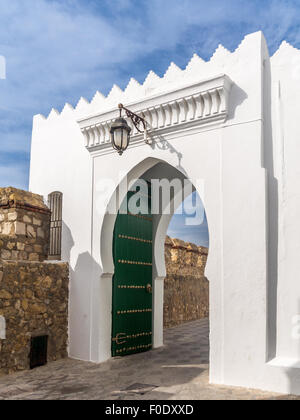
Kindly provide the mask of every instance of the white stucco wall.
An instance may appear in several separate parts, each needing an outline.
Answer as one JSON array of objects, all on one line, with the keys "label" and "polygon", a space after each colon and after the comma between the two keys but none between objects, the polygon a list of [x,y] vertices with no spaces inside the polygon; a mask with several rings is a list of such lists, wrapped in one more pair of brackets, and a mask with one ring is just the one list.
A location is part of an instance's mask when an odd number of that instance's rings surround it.
[{"label": "white stucco wall", "polygon": [[274,168],[275,177],[278,182],[278,199],[280,204],[278,208],[278,241],[277,310],[277,326],[276,355],[278,360],[293,365],[299,365],[300,355],[300,342],[291,331],[299,325],[300,305],[300,285],[299,278],[300,262],[299,258],[300,246],[299,236],[300,232],[300,225],[298,216],[300,207],[300,190],[299,186],[300,176],[299,158],[300,146],[299,140],[300,136],[298,103],[300,98],[300,51],[295,49],[285,42],[271,59],[272,79],[272,95],[273,141],[274,146],[273,150]]},{"label": "white stucco wall", "polygon": [[90,302],[92,290],[91,261],[91,223],[92,201],[92,188],[91,184],[92,174],[91,160],[89,154],[82,145],[82,136],[78,127],[73,111],[67,106],[62,114],[58,116],[55,112],[46,120],[41,116],[35,116],[33,127],[30,175],[30,190],[44,195],[46,200],[48,194],[54,191],[61,191],[63,195],[63,221],[62,244],[62,259],[70,262],[71,274],[70,299],[70,323],[69,327],[70,337],[70,355],[83,360],[90,360],[90,330],[91,326],[90,311]]},{"label": "white stucco wall", "polygon": [[[172,64],[162,79],[150,72],[143,86],[132,80],[124,92],[115,86],[106,100],[98,92],[90,105],[82,98],[74,111],[68,105],[61,115],[53,111],[47,120],[40,116],[34,119],[30,181],[30,189],[45,196],[56,189],[64,193],[64,221],[63,244],[64,258],[71,263],[70,324],[70,357],[100,362],[110,358],[111,332],[111,281],[114,269],[112,258],[112,234],[115,216],[104,216],[99,210],[103,201],[103,180],[108,178],[117,185],[126,173],[130,179],[138,178],[158,163],[180,170],[196,187],[198,179],[204,182],[204,201],[210,232],[210,250],[206,274],[210,281],[211,362],[210,375],[212,383],[244,386],[282,392],[300,393],[300,373],[294,366],[300,365],[300,340],[292,337],[292,320],[300,311],[300,287],[297,279],[300,226],[297,219],[300,209],[298,153],[297,101],[300,87],[296,85],[300,73],[292,69],[291,62],[298,66],[299,52],[284,44],[270,61],[263,34],[259,32],[246,37],[236,51],[231,53],[220,46],[208,63],[195,56],[184,72]],[[151,147],[135,140],[123,156],[119,157],[106,142],[99,141],[119,102],[131,105],[136,112],[163,104],[184,92],[190,104],[198,82],[212,93],[224,74],[232,83],[225,119],[210,115],[208,120],[184,122],[180,129],[160,120],[161,134]],[[164,269],[161,249],[168,219],[160,219],[155,237],[154,334],[155,347],[162,344],[162,300]],[[113,197],[115,189],[111,184],[106,191],[108,198]]]}]

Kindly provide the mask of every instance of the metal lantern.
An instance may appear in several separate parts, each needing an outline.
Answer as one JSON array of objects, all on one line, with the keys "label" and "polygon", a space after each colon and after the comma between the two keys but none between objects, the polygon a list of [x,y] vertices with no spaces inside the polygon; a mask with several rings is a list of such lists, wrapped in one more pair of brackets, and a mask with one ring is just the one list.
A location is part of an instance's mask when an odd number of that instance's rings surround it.
[{"label": "metal lantern", "polygon": [[118,151],[119,155],[122,155],[124,151],[128,148],[130,137],[131,129],[124,118],[121,117],[116,119],[114,123],[111,126],[110,132],[111,140],[112,145],[114,149]]},{"label": "metal lantern", "polygon": [[[129,110],[130,109],[125,108],[123,104],[118,104],[120,115],[111,126],[110,132],[111,140],[112,145],[114,149],[118,151],[119,155],[122,155],[124,151],[128,148],[130,139],[130,134],[132,130],[129,126],[124,118],[122,118],[122,111],[124,110],[127,116],[131,121],[136,130],[140,133],[144,133],[144,140],[147,144],[151,144],[147,139],[147,123],[145,119]],[[141,129],[140,125],[142,125],[143,131]]]}]

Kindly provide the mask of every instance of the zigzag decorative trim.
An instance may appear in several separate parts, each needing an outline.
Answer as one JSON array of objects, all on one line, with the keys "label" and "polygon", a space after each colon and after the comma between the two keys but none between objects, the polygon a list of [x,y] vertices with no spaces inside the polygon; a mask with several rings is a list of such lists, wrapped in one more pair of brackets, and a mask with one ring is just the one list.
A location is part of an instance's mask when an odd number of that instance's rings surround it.
[{"label": "zigzag decorative trim", "polygon": [[[177,87],[198,82],[200,78],[204,78],[209,74],[223,71],[224,66],[231,60],[236,60],[236,55],[247,47],[249,39],[258,35],[254,33],[245,36],[234,52],[231,52],[220,44],[209,60],[205,61],[195,53],[184,70],[180,69],[177,65],[172,62],[163,77],[160,77],[151,70],[142,85],[132,77],[124,91],[119,86],[114,85],[107,97],[98,91],[90,102],[84,98],[81,97],[75,109],[67,103],[62,112],[52,109],[47,118],[40,114],[36,115],[35,119],[42,123],[64,116],[66,112],[73,112],[76,119],[81,119],[85,116],[89,116],[98,113],[103,114],[113,109],[121,102],[125,104],[129,104],[133,102],[161,94],[166,91],[171,90],[172,86]],[[272,58],[273,60],[282,56],[288,55],[294,52],[298,55],[299,50],[288,43],[285,40]]]},{"label": "zigzag decorative trim", "polygon": [[272,62],[273,61],[278,59],[279,60],[286,57],[289,60],[291,57],[292,54],[295,57],[299,58],[300,54],[300,49],[298,49],[296,48],[286,41],[283,41],[280,46],[278,50],[275,52],[271,58]]},{"label": "zigzag decorative trim", "polygon": [[[116,106],[119,102],[127,103],[153,95],[154,91],[157,94],[164,92],[167,89],[174,83],[178,86],[180,82],[184,85],[197,82],[201,76],[202,73],[207,74],[206,69],[210,69],[212,65],[219,67],[220,71],[228,59],[230,59],[242,49],[248,38],[256,34],[250,34],[245,37],[233,53],[232,53],[220,44],[209,61],[205,61],[195,53],[184,70],[180,69],[176,64],[172,62],[163,77],[159,77],[152,69],[148,74],[143,84],[141,84],[132,77],[124,91],[119,86],[114,85],[108,95],[104,96],[101,92],[97,91],[90,103],[85,98],[81,98],[74,110],[76,118],[81,118],[85,115],[91,115],[95,112],[104,112],[109,110]],[[56,109],[54,115],[52,111],[48,117],[57,117],[61,115]],[[39,114],[35,117],[42,121],[45,117]]]}]

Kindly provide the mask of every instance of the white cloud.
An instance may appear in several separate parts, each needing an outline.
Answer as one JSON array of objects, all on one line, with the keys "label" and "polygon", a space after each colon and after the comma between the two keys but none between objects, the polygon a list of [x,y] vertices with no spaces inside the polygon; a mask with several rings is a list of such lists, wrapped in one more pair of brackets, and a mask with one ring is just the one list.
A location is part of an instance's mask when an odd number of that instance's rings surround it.
[{"label": "white cloud", "polygon": [[129,76],[142,77],[152,68],[160,73],[167,69],[160,64],[178,59],[183,63],[187,62],[194,51],[207,58],[220,42],[234,50],[246,33],[263,29],[272,52],[277,48],[281,40],[286,38],[296,46],[300,43],[300,5],[298,1],[272,0],[228,0],[224,1],[216,0],[122,0],[115,1],[107,0],[13,0],[0,0],[0,55],[6,58],[6,80],[0,80],[0,150],[10,151],[21,150],[29,152],[31,119],[34,113],[48,113],[53,106],[61,109],[66,101],[75,104],[81,95],[91,98],[97,89],[107,92],[114,82],[124,87]]}]

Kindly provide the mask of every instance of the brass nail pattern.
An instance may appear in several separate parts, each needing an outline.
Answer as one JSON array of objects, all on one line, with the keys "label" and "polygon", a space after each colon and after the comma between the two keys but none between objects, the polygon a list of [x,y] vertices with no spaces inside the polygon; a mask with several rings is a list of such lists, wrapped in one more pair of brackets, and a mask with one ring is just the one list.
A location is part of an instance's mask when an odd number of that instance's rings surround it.
[{"label": "brass nail pattern", "polygon": [[152,309],[142,309],[138,310],[132,310],[118,311],[117,314],[120,315],[129,314],[144,313],[148,313],[152,312]]},{"label": "brass nail pattern", "polygon": [[[126,336],[126,334],[123,335],[125,336],[122,336],[122,339],[126,340],[139,338],[141,337],[152,336],[152,332],[147,333],[145,332],[143,333],[142,333],[131,335]],[[119,336],[117,337],[112,339],[112,341],[117,341],[121,338]]]},{"label": "brass nail pattern", "polygon": [[152,344],[148,344],[150,345],[143,345],[134,347],[124,348],[120,350],[117,350],[116,353],[120,354],[125,352],[132,351],[147,349],[151,348],[152,346]]},{"label": "brass nail pattern", "polygon": [[144,289],[147,287],[143,286],[138,286],[130,285],[132,286],[123,285],[119,285],[118,288],[121,289]]},{"label": "brass nail pattern", "polygon": [[137,241],[144,243],[152,244],[152,240],[148,240],[140,238],[132,237],[125,235],[121,235],[120,233],[119,238],[122,239],[126,239],[130,240]]},{"label": "brass nail pattern", "polygon": [[152,263],[140,262],[131,261],[125,260],[118,260],[118,263],[122,264],[137,265],[148,266],[152,266]]}]

